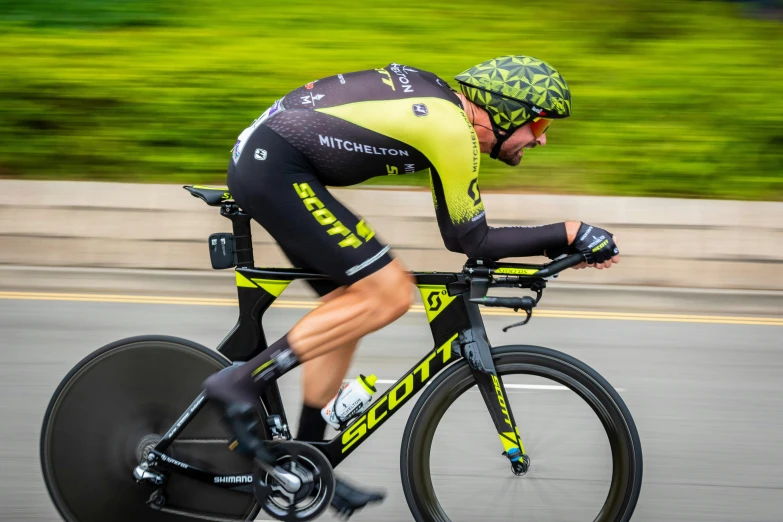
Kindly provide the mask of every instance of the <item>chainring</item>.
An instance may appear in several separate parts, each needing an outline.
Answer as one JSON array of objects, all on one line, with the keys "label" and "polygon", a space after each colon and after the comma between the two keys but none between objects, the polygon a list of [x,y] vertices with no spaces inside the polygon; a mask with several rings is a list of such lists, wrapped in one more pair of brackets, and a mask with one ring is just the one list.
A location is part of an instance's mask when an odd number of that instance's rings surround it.
[{"label": "chainring", "polygon": [[301,482],[300,488],[295,492],[289,492],[276,480],[258,466],[254,470],[253,492],[258,503],[264,511],[276,519],[288,522],[305,522],[319,517],[330,505],[335,491],[335,480],[332,465],[319,450],[309,444],[293,441],[282,441],[269,444],[269,449],[278,456],[274,465],[298,477]]}]

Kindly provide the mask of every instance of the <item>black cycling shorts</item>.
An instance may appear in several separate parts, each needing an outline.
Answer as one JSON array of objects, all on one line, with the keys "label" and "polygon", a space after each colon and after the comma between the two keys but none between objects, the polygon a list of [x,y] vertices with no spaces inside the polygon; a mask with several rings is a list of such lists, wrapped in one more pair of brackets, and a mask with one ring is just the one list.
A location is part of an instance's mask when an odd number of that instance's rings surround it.
[{"label": "black cycling shorts", "polygon": [[313,168],[306,158],[294,147],[268,127],[261,125],[247,139],[238,158],[234,157],[229,164],[227,182],[230,192],[239,206],[270,233],[295,267],[328,275],[330,281],[312,281],[311,285],[321,296],[341,286],[352,284],[389,264],[392,259],[388,247],[379,241],[372,227],[364,220],[356,216],[331,195],[316,176]]}]

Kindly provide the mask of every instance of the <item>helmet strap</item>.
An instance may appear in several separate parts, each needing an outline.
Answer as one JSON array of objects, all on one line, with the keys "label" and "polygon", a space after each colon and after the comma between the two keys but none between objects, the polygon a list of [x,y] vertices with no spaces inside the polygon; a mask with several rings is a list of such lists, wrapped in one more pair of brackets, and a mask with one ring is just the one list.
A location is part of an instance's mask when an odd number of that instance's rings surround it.
[{"label": "helmet strap", "polygon": [[[499,127],[491,117],[488,118],[491,124],[491,130],[496,138],[496,142],[490,153],[490,158],[497,159],[499,153],[502,145],[515,130],[513,127],[509,131],[505,131]],[[479,124],[475,122],[475,104],[471,103],[470,105],[472,118],[469,120],[472,125],[487,128],[486,126]],[[463,94],[466,100],[470,100],[467,96]],[[501,132],[506,132],[506,134],[501,134]]]},{"label": "helmet strap", "polygon": [[[492,130],[495,137],[496,138],[496,142],[490,153],[490,158],[497,159],[498,156],[503,143],[511,136],[516,129],[513,127],[506,131],[502,129],[491,119]],[[501,131],[505,132],[505,134],[501,134]]]}]

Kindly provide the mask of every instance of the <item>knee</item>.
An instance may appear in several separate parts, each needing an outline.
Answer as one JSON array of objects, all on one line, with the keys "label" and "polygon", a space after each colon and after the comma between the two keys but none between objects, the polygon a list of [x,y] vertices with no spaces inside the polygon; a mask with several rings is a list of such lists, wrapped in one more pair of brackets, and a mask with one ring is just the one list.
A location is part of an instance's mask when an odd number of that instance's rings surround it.
[{"label": "knee", "polygon": [[413,303],[413,289],[414,281],[411,275],[392,263],[375,274],[362,281],[362,289],[371,305],[373,310],[380,322],[387,324],[395,320],[405,314]]},{"label": "knee", "polygon": [[396,320],[407,312],[413,303],[413,291],[414,279],[407,273],[401,271],[396,284],[391,287],[384,298],[383,305],[388,318],[389,322]]}]

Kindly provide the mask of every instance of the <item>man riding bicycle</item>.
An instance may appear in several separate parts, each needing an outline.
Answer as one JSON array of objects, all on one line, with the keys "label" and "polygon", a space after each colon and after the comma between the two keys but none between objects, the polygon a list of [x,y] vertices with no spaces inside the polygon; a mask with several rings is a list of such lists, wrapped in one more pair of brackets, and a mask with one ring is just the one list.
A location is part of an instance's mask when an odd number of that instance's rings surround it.
[{"label": "man riding bicycle", "polygon": [[[302,363],[304,400],[297,439],[307,441],[323,440],[326,425],[320,411],[339,389],[360,338],[393,322],[407,311],[412,302],[412,279],[369,224],[352,213],[328,192],[325,185],[349,186],[377,176],[429,171],[436,216],[446,249],[473,257],[499,258],[544,255],[554,258],[567,252],[583,252],[587,261],[578,267],[608,268],[619,261],[619,252],[609,232],[574,220],[534,227],[488,227],[478,185],[480,152],[516,167],[527,149],[546,144],[546,131],[552,120],[570,116],[571,94],[563,77],[547,63],[528,56],[505,56],[479,64],[456,76],[460,92],[432,73],[397,64],[324,78],[309,83],[282,97],[237,138],[228,170],[228,187],[237,204],[271,234],[294,266],[331,276],[329,280],[310,282],[324,303],[304,317],[286,335],[250,361],[210,376],[203,384],[207,397],[222,404],[227,422],[242,447],[264,461],[271,460],[264,443],[255,436],[259,395],[266,385]],[[333,506],[346,515],[384,496],[338,481]]]}]

